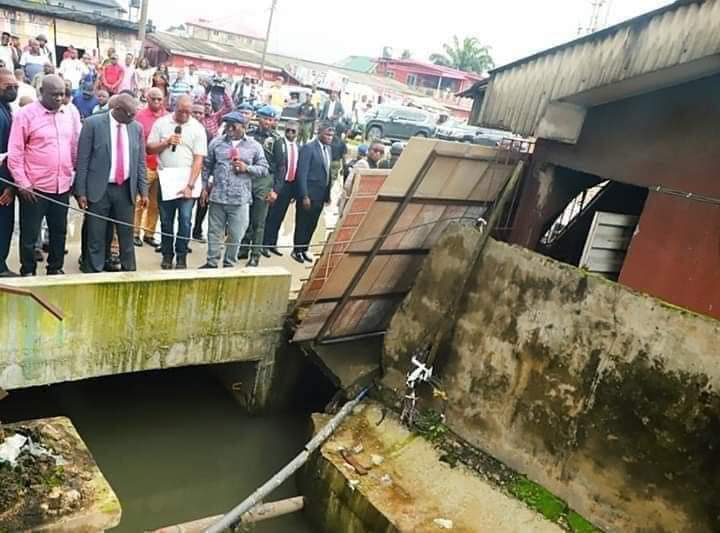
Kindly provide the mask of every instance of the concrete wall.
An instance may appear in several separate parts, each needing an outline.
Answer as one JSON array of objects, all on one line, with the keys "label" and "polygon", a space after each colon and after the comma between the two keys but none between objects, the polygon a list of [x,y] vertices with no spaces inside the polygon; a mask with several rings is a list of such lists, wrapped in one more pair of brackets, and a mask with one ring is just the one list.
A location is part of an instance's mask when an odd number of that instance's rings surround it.
[{"label": "concrete wall", "polygon": [[[523,249],[491,241],[464,297],[450,341],[442,348],[436,365],[447,396],[447,424],[461,436],[566,499],[572,507],[608,531],[716,531],[720,529],[720,506],[716,496],[720,487],[720,409],[719,322],[672,307],[607,281]],[[475,229],[454,226],[432,252],[414,288],[394,318],[386,338],[384,364],[390,377],[407,373],[409,357],[449,315],[448,304],[454,291],[463,290],[462,279],[470,253],[479,236]]]},{"label": "concrete wall", "polygon": [[14,286],[31,288],[62,309],[66,318],[60,323],[30,298],[0,293],[0,388],[13,389],[134,371],[235,361],[260,361],[264,372],[272,366],[288,304],[290,274],[278,267],[249,270],[191,271],[86,275],[8,280]]},{"label": "concrete wall", "polygon": [[[617,181],[646,187],[658,184],[683,191],[720,197],[720,184],[716,154],[720,153],[720,138],[717,134],[717,126],[720,121],[720,74],[694,82],[590,109],[577,144],[573,145],[542,140],[538,142],[534,156],[534,168],[523,192],[511,241],[534,249],[545,225],[555,214],[552,209],[545,209],[543,193],[552,189],[543,170],[550,164],[566,167]],[[636,238],[642,240],[628,255],[622,282],[678,305],[720,318],[720,250],[717,245],[720,235],[716,222],[718,207],[664,195],[664,199],[652,198],[640,223],[640,231]]]}]

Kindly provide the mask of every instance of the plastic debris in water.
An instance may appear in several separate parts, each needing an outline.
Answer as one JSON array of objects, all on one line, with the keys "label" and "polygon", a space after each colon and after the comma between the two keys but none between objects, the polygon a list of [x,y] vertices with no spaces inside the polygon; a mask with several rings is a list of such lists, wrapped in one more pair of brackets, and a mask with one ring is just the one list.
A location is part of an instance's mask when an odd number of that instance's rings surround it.
[{"label": "plastic debris in water", "polygon": [[380,479],[381,484],[388,486],[392,485],[393,483],[391,476],[388,474],[384,474]]},{"label": "plastic debris in water", "polygon": [[379,466],[384,463],[384,458],[381,456],[376,454],[372,454],[370,458],[371,458],[372,465]]},{"label": "plastic debris in water", "polygon": [[433,520],[433,522],[438,528],[445,529],[453,529],[453,524],[452,520],[442,518],[438,518]]},{"label": "plastic debris in water", "polygon": [[357,485],[359,485],[360,482],[361,481],[352,479],[348,481],[348,482],[350,489],[354,491],[356,489]]}]

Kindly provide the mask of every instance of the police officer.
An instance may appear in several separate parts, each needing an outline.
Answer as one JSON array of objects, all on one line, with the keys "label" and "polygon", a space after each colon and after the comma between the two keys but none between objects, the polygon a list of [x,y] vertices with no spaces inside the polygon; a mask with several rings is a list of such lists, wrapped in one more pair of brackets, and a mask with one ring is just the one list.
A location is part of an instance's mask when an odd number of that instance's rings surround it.
[{"label": "police officer", "polygon": [[391,144],[390,153],[390,158],[383,160],[379,163],[378,168],[383,169],[392,169],[397,162],[404,148],[403,144],[399,142],[395,142]]},{"label": "police officer", "polygon": [[[263,148],[269,165],[269,172],[267,176],[253,179],[253,200],[250,210],[250,224],[246,233],[239,255],[240,259],[248,259],[247,267],[255,267],[259,265],[264,235],[265,224],[270,204],[274,202],[277,196],[273,191],[273,181],[276,171],[275,156],[275,145],[280,139],[272,126],[277,114],[271,106],[264,106],[257,111],[258,126],[250,131],[249,135],[255,139]],[[270,256],[266,252],[261,255]]]}]

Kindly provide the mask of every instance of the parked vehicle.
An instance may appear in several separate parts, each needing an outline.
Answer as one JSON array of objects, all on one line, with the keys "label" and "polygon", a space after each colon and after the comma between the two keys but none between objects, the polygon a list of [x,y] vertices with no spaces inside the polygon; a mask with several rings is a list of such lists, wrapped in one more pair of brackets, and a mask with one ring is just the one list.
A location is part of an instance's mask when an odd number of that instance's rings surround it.
[{"label": "parked vehicle", "polygon": [[479,134],[480,132],[480,128],[472,126],[455,119],[449,119],[441,125],[438,126],[436,136],[440,139],[453,141],[468,142],[472,143]]},{"label": "parked vehicle", "polygon": [[366,120],[365,135],[368,140],[376,140],[387,139],[391,141],[409,139],[414,136],[423,137],[431,137],[436,134],[435,116],[424,110],[402,106],[392,106],[380,105],[372,114],[368,115]]}]

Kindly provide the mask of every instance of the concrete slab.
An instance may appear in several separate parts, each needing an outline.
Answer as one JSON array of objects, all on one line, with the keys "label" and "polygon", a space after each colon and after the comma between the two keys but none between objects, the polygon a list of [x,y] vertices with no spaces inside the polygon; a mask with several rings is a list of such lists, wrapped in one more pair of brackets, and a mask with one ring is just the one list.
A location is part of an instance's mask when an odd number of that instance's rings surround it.
[{"label": "concrete slab", "polygon": [[[440,531],[450,524],[453,532],[515,533],[519,531],[531,531],[535,533],[560,533],[562,529],[481,479],[463,466],[453,468],[440,461],[439,452],[425,439],[409,432],[394,414],[388,413],[381,424],[377,425],[384,415],[379,404],[369,402],[357,410],[323,446],[304,474],[306,511],[322,531],[384,531]],[[348,450],[360,450],[351,457],[369,472],[361,476],[342,456],[340,450]]]},{"label": "concrete slab", "polygon": [[29,298],[0,293],[0,388],[12,389],[142,370],[237,361],[272,361],[279,343],[287,310],[291,276],[285,269],[268,267],[255,269],[233,269],[213,271],[166,271],[8,279],[12,286],[31,288],[63,311],[65,318],[60,322]]},{"label": "concrete slab", "polygon": [[[75,532],[96,532],[111,529],[119,524],[121,516],[120,502],[69,419],[64,416],[5,425],[5,432],[8,437],[18,432],[24,435],[32,435],[33,439],[62,459],[65,463],[58,467],[51,458],[47,461],[31,460],[26,455],[22,466],[15,470],[3,469],[0,485],[0,503],[5,502],[7,506],[0,507],[0,531]],[[5,492],[1,489],[11,489],[13,493]],[[30,480],[34,482],[29,486],[25,484]],[[15,500],[7,501],[7,497]]]}]

